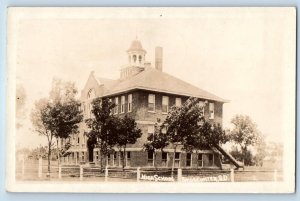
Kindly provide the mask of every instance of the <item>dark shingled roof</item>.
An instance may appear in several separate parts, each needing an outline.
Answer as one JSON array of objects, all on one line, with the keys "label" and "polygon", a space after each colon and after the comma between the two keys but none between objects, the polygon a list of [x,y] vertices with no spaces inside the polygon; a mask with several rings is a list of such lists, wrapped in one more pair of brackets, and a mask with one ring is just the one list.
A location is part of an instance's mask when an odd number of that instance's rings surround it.
[{"label": "dark shingled roof", "polygon": [[99,85],[103,87],[103,92],[102,96],[108,96],[121,93],[127,91],[136,89],[140,89],[179,95],[196,97],[211,100],[222,102],[228,102],[228,101],[188,83],[168,74],[160,71],[154,68],[148,68],[133,77],[128,78],[124,80],[114,80],[102,78],[97,79]]}]

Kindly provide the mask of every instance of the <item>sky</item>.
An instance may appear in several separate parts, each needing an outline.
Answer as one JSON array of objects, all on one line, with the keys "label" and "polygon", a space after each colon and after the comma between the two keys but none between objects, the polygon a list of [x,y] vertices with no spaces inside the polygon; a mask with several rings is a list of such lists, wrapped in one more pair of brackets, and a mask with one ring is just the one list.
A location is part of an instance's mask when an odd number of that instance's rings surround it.
[{"label": "sky", "polygon": [[[53,77],[68,81],[74,81],[80,92],[92,70],[97,76],[115,79],[119,78],[120,68],[127,64],[127,50],[133,40],[137,37],[147,52],[146,60],[154,64],[154,50],[157,45],[163,47],[163,71],[230,101],[224,104],[223,119],[223,128],[229,128],[232,117],[237,114],[249,115],[253,121],[257,123],[258,129],[269,139],[276,141],[282,140],[286,134],[284,125],[286,108],[286,89],[288,81],[287,71],[296,67],[290,65],[288,52],[291,52],[293,34],[289,17],[285,12],[273,12],[272,9],[242,9],[204,9],[199,12],[173,12],[164,10],[125,14],[104,15],[94,10],[87,12],[73,12],[69,14],[60,15],[50,10],[35,13],[34,17],[21,17],[16,26],[16,81],[24,87],[26,94],[26,117],[21,128],[17,130],[16,141],[18,147],[34,147],[47,142],[32,131],[30,116],[35,101],[48,95]],[[47,18],[47,14],[52,17]]]}]

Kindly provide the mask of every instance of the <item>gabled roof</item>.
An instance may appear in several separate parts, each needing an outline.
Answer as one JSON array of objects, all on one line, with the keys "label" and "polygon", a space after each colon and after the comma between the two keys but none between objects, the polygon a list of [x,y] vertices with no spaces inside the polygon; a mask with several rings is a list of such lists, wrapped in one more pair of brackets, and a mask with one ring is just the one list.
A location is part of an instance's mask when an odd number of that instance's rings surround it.
[{"label": "gabled roof", "polygon": [[103,96],[108,96],[121,93],[127,91],[136,89],[140,89],[166,93],[171,94],[179,95],[196,97],[211,100],[222,102],[228,102],[228,101],[217,96],[211,93],[201,89],[188,83],[166,73],[160,71],[154,68],[148,68],[136,75],[131,77],[124,80],[113,80],[102,78],[97,79],[100,86],[103,85]]}]

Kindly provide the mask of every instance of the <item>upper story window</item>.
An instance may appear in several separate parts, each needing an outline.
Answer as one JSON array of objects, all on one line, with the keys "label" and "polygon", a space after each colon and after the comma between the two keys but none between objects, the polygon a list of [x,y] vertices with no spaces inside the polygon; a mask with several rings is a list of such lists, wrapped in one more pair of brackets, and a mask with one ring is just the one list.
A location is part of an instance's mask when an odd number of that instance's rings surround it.
[{"label": "upper story window", "polygon": [[125,111],[125,96],[121,96],[121,113],[124,113]]},{"label": "upper story window", "polygon": [[203,101],[199,101],[199,103],[198,104],[201,109],[201,115],[204,116],[205,112],[204,114],[205,110],[205,103]]},{"label": "upper story window", "polygon": [[148,97],[148,111],[153,112],[155,112],[155,95],[153,94],[149,94]]},{"label": "upper story window", "polygon": [[154,138],[153,133],[154,135],[154,126],[153,125],[149,125],[148,127],[148,131],[147,140],[149,140],[149,137],[152,135]]},{"label": "upper story window", "polygon": [[90,99],[88,100],[93,99],[97,96],[96,95],[95,90],[94,89],[90,89],[88,92],[87,99]]},{"label": "upper story window", "polygon": [[118,114],[118,107],[119,103],[118,102],[118,97],[115,97],[115,103],[114,114]]},{"label": "upper story window", "polygon": [[182,106],[182,102],[181,98],[176,98],[175,101],[175,106],[177,107],[181,107]]},{"label": "upper story window", "polygon": [[132,110],[132,94],[129,94],[128,97],[128,112],[131,112]]},{"label": "upper story window", "polygon": [[163,96],[162,99],[162,111],[163,113],[167,113],[168,112],[169,104],[169,97],[167,96]]},{"label": "upper story window", "polygon": [[214,103],[209,103],[209,114],[210,116],[209,117],[210,119],[214,119]]}]

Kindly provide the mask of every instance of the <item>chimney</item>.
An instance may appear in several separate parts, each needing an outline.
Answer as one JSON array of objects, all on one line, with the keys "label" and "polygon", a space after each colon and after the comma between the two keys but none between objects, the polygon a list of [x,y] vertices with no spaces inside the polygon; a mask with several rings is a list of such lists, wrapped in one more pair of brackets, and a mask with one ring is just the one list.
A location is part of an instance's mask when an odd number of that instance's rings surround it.
[{"label": "chimney", "polygon": [[163,48],[161,47],[156,47],[155,50],[155,68],[160,71],[162,71],[163,54]]}]

